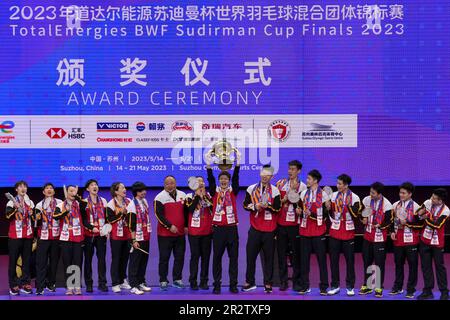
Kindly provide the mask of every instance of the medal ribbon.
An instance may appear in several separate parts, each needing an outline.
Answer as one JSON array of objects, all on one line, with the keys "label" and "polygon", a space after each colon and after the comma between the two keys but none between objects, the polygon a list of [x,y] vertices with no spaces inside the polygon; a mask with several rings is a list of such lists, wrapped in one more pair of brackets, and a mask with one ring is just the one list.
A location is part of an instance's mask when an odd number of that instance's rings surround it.
[{"label": "medal ribbon", "polygon": [[52,198],[48,207],[45,208],[44,206],[45,202],[45,198],[43,201],[43,206],[42,204],[43,212],[43,219],[48,225],[49,227],[52,223],[53,218],[53,214],[56,208],[56,199]]},{"label": "medal ribbon", "polygon": [[380,199],[378,207],[376,210],[375,205],[375,199],[371,199],[370,205],[373,211],[372,215],[373,214],[375,213],[375,219],[377,223],[377,224],[381,224],[383,219],[384,212],[383,211],[384,205],[383,207],[384,198],[381,198],[381,201]]},{"label": "medal ribbon", "polygon": [[[80,215],[80,209],[78,201],[74,200],[76,201],[73,201],[70,207],[70,214],[68,219],[66,215],[66,222],[70,223],[69,224],[69,226],[73,226],[73,219],[79,217]],[[68,202],[66,199],[64,203],[64,208],[65,208],[69,207]]]},{"label": "medal ribbon", "polygon": [[431,217],[434,223],[435,222],[438,220],[444,209],[444,205],[442,205],[440,210],[438,211],[440,212],[436,212],[436,206],[434,205],[432,205],[431,212]]},{"label": "medal ribbon", "polygon": [[148,221],[148,208],[143,201],[142,203],[144,207],[144,210],[142,210],[142,208],[138,200],[136,198],[133,200],[136,208],[136,220],[137,224],[140,224],[147,225]]},{"label": "medal ribbon", "polygon": [[340,213],[341,213],[341,217],[344,216],[346,220],[347,206],[352,204],[352,193],[349,189],[346,194],[345,202],[345,206],[344,203],[344,193],[342,192],[338,192],[335,203],[336,203],[336,211]]},{"label": "medal ribbon", "polygon": [[103,202],[100,197],[97,196],[97,200],[96,203],[93,202],[90,196],[88,198],[88,206],[90,214],[93,216],[93,221],[95,225],[96,222],[97,224],[99,219],[104,219],[104,209]]},{"label": "medal ribbon", "polygon": [[270,185],[268,185],[265,189],[263,193],[261,193],[262,188],[262,184],[258,184],[253,190],[252,193],[252,200],[254,204],[258,203],[262,200],[263,196],[267,202],[271,204],[272,202],[272,189]]},{"label": "medal ribbon", "polygon": [[313,189],[309,188],[305,195],[305,206],[309,208],[311,203],[316,203],[319,208],[322,207],[322,189],[320,188],[317,189],[317,192],[315,201],[311,202],[311,196],[312,190]]}]

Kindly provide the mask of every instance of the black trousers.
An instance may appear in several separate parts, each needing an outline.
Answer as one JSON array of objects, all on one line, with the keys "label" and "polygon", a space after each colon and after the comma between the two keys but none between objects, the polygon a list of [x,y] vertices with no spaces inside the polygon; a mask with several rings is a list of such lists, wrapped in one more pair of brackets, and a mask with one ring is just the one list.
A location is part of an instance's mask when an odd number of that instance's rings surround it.
[{"label": "black trousers", "polygon": [[406,260],[408,263],[409,271],[408,275],[407,286],[407,292],[414,292],[417,284],[418,274],[418,263],[419,259],[418,248],[416,245],[411,245],[409,246],[394,246],[395,272],[395,279],[393,289],[402,290],[404,281],[404,267]]},{"label": "black trousers", "polygon": [[448,289],[447,278],[446,270],[444,262],[444,249],[435,247],[420,243],[419,248],[420,255],[421,259],[421,265],[424,281],[424,292],[431,293],[434,287],[434,275],[432,266],[432,262],[434,259],[434,263],[438,287],[441,293],[448,293]]},{"label": "black trousers", "polygon": [[[33,239],[8,239],[9,264],[8,271],[9,284],[10,288],[18,286],[26,285],[31,283],[30,268],[30,260],[32,252],[32,247]],[[17,264],[17,261],[20,256],[22,257],[22,274],[21,279],[17,278],[16,268]]]},{"label": "black trousers", "polygon": [[310,272],[310,258],[313,251],[316,256],[318,263],[319,267],[320,279],[319,287],[322,291],[328,288],[328,272],[326,252],[326,236],[307,237],[301,236],[300,239],[300,246],[301,250],[300,254],[301,268],[300,266],[301,274],[301,288],[304,289],[310,288],[309,274]]},{"label": "black trousers", "polygon": [[259,254],[262,251],[264,285],[272,285],[273,281],[274,250],[275,248],[275,232],[262,232],[250,227],[248,234],[247,244],[246,249],[247,259],[246,282],[251,285],[255,285],[255,279],[256,261]]},{"label": "black trousers", "polygon": [[[60,241],[62,258],[63,262],[66,287],[81,287],[81,282],[82,260],[83,251],[82,247],[82,243],[66,241]],[[68,283],[69,276],[73,275],[73,270],[67,269],[72,266],[75,266],[79,268],[80,274],[79,272],[80,279],[74,279]]]},{"label": "black trousers", "polygon": [[127,277],[127,268],[130,252],[129,254],[130,248],[130,241],[126,240],[115,240],[111,239],[110,241],[112,257],[110,273],[111,273],[112,286],[121,285]]},{"label": "black trousers", "polygon": [[173,251],[174,260],[172,276],[173,277],[173,281],[182,280],[182,272],[184,264],[184,260],[185,250],[186,243],[184,235],[182,236],[169,237],[163,236],[158,236],[159,258],[159,274],[160,282],[168,282],[168,278],[169,260]]},{"label": "black trousers", "polygon": [[364,277],[364,285],[368,286],[367,281],[371,275],[371,272],[368,273],[368,267],[374,264],[380,269],[380,289],[383,289],[385,272],[385,267],[386,253],[385,248],[386,242],[370,242],[366,240],[363,240],[363,245],[362,250],[364,270],[363,269]]},{"label": "black trousers", "polygon": [[278,258],[279,274],[280,279],[281,283],[288,283],[288,269],[287,258],[290,252],[292,252],[292,259],[293,273],[292,280],[294,288],[298,288],[300,284],[300,245],[299,226],[280,226],[280,224],[277,228],[277,238],[276,238]]},{"label": "black trousers", "polygon": [[59,240],[44,240],[38,239],[36,253],[36,287],[39,289],[43,289],[47,286],[56,285],[56,278],[57,268],[60,256],[60,245]]},{"label": "black trousers", "polygon": [[212,246],[212,235],[197,236],[189,235],[188,238],[190,246],[191,255],[190,262],[190,274],[189,281],[192,283],[197,282],[197,278],[199,261],[201,258],[201,262],[200,281],[202,283],[208,283],[209,265]]},{"label": "black trousers", "polygon": [[238,265],[239,243],[238,226],[213,226],[213,270],[214,286],[220,286],[222,277],[222,258],[226,249],[229,259],[229,270],[230,288],[238,285]]},{"label": "black trousers", "polygon": [[[139,287],[140,284],[146,284],[145,278],[148,261],[149,256],[145,253],[139,250],[135,249],[130,255],[129,262],[129,271],[130,287]],[[139,241],[140,248],[148,252],[149,252],[149,245],[150,245],[149,241]]]},{"label": "black trousers", "polygon": [[331,287],[334,288],[340,287],[340,275],[339,271],[340,261],[340,255],[342,251],[346,262],[346,288],[353,289],[355,285],[355,268],[354,245],[354,239],[346,240],[341,240],[330,237],[329,240],[329,252],[330,256],[331,276]]},{"label": "black trousers", "polygon": [[94,254],[95,250],[97,258],[98,276],[98,285],[106,285],[106,246],[107,238],[105,237],[97,236],[95,237],[86,237],[84,243],[84,276],[85,284],[92,286],[93,282],[92,275],[92,261]]}]

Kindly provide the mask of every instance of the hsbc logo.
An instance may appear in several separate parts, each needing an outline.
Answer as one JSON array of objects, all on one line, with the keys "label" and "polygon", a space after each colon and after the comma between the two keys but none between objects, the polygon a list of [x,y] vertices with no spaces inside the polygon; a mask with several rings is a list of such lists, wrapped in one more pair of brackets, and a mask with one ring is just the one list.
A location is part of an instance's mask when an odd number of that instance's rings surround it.
[{"label": "hsbc logo", "polygon": [[83,133],[81,128],[72,128],[68,132],[62,128],[50,128],[46,133],[47,136],[51,139],[61,139],[65,138],[71,140],[78,140],[85,139],[85,133]]},{"label": "hsbc logo", "polygon": [[49,138],[52,139],[61,139],[66,136],[67,132],[64,129],[60,128],[50,128],[46,133]]}]

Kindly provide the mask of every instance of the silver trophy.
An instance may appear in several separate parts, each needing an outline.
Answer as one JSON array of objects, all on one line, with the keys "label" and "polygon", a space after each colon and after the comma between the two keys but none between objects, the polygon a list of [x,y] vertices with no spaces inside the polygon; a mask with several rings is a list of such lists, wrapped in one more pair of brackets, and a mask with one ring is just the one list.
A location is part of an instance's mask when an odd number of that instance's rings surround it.
[{"label": "silver trophy", "polygon": [[[5,193],[6,198],[11,201],[16,205],[18,206],[18,211],[23,214],[24,213],[24,209],[23,207],[16,199],[13,195],[9,193]],[[26,196],[25,194],[24,198],[24,202],[29,206],[31,206],[31,201],[27,194]]]},{"label": "silver trophy", "polygon": [[195,191],[200,187],[197,177],[193,176],[192,176],[188,178],[188,187],[193,191]]},{"label": "silver trophy", "polygon": [[372,212],[372,208],[368,207],[367,207],[363,209],[361,214],[362,216],[362,217],[366,218],[370,216],[371,216]]},{"label": "silver trophy", "polygon": [[106,236],[109,235],[112,230],[112,225],[108,223],[103,225],[100,231],[100,235],[102,236]]},{"label": "silver trophy", "polygon": [[288,201],[291,203],[298,203],[300,199],[300,194],[294,190],[292,189],[291,188],[287,194]]},{"label": "silver trophy", "polygon": [[407,218],[407,212],[405,208],[404,207],[400,207],[395,210],[396,216],[398,219],[402,220],[406,220]]},{"label": "silver trophy", "polygon": [[323,190],[331,199],[331,197],[333,193],[333,191],[331,187],[327,186],[325,186],[324,188],[323,186]]}]

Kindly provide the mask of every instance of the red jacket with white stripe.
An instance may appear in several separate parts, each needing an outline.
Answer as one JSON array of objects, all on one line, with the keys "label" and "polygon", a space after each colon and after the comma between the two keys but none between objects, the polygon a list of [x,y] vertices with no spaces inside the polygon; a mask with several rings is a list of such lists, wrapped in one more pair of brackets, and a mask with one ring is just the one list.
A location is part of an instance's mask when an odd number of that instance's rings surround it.
[{"label": "red jacket with white stripe", "polygon": [[[157,235],[164,237],[175,237],[184,235],[185,219],[185,204],[186,194],[179,190],[175,190],[174,193],[170,193],[163,189],[154,199],[154,206],[155,214],[158,220]],[[173,233],[169,230],[172,225],[176,226],[178,230],[178,233]]]}]

